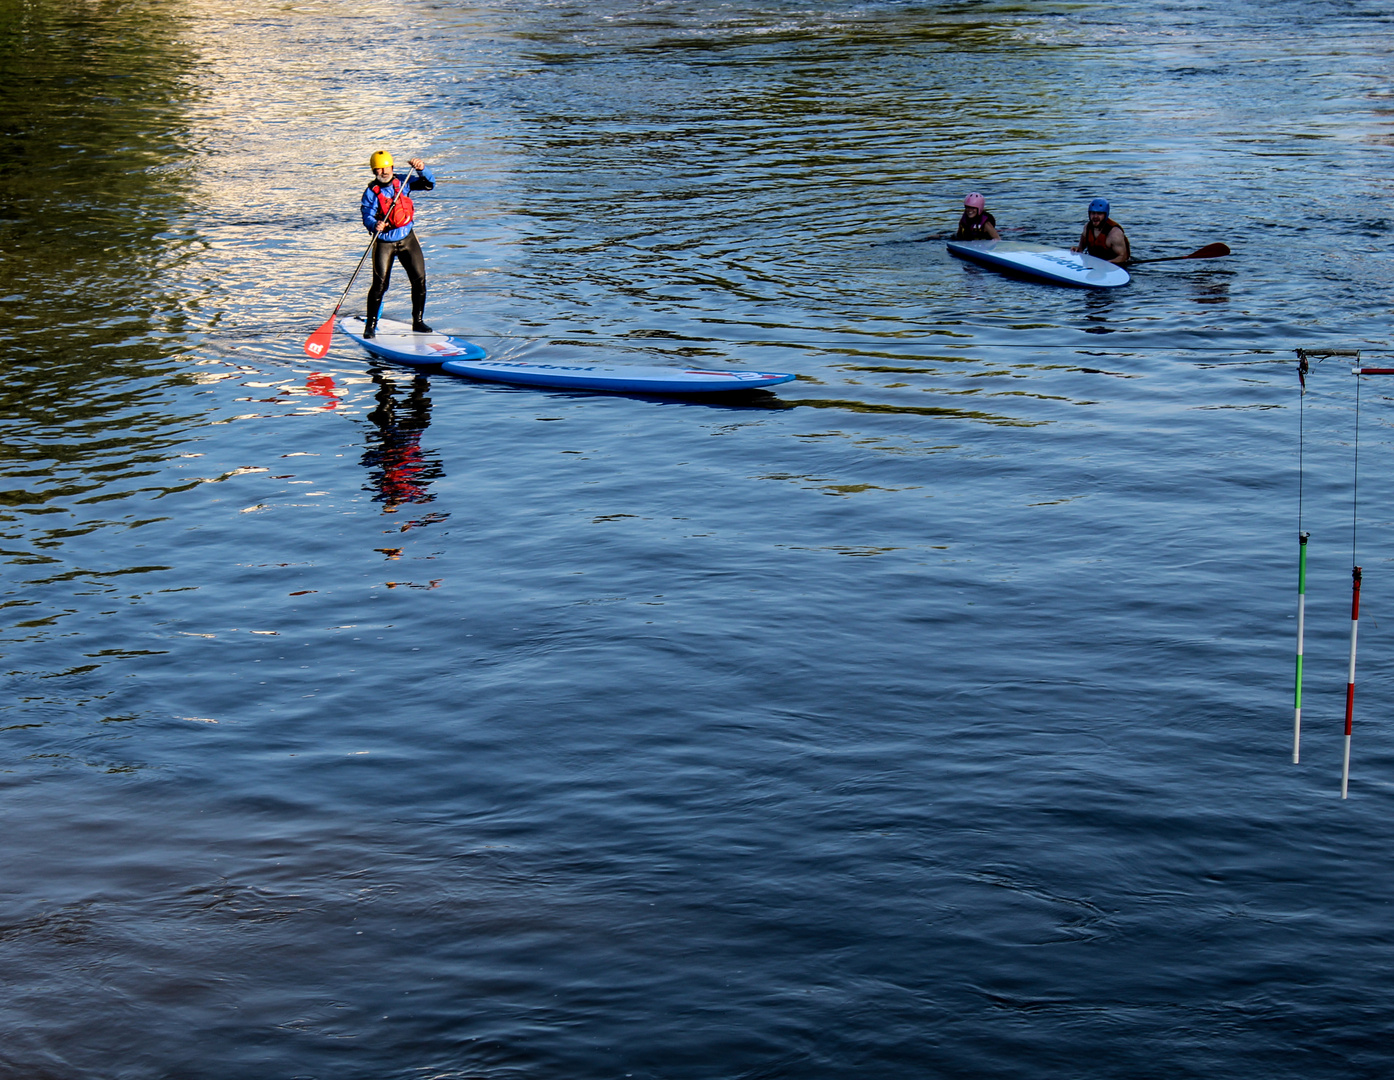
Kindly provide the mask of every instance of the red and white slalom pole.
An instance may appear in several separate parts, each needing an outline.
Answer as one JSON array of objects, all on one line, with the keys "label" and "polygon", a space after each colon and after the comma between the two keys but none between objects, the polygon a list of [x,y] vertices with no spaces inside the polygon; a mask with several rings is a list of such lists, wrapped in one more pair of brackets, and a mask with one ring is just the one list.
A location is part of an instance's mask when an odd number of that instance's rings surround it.
[{"label": "red and white slalom pole", "polygon": [[1359,606],[1362,575],[1360,566],[1354,566],[1353,571],[1353,584],[1350,647],[1345,719],[1345,731],[1341,798],[1346,800],[1348,793],[1348,786],[1353,718],[1353,709]]}]

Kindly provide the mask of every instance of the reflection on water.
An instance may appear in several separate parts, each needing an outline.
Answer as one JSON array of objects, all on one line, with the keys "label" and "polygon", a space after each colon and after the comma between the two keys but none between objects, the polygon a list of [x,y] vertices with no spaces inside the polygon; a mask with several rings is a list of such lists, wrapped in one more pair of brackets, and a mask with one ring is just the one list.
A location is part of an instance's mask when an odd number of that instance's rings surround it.
[{"label": "reflection on water", "polygon": [[1202,304],[1224,304],[1230,301],[1231,284],[1228,280],[1220,280],[1208,279],[1203,276],[1199,276],[1194,286],[1192,295],[1194,302]]},{"label": "reflection on water", "polygon": [[1116,298],[1111,294],[1116,290],[1088,290],[1084,296],[1083,309],[1084,331],[1093,334],[1105,334],[1117,332],[1117,327],[1108,325],[1110,316],[1117,306]]},{"label": "reflection on water", "polygon": [[318,372],[312,372],[305,378],[305,387],[306,393],[312,396],[325,399],[320,408],[324,410],[335,410],[338,406],[341,392],[337,387],[332,377]]},{"label": "reflection on water", "polygon": [[374,427],[367,435],[367,448],[361,459],[362,465],[368,469],[374,492],[374,501],[383,503],[383,513],[394,513],[404,505],[429,503],[436,497],[429,490],[432,482],[445,474],[439,455],[421,448],[420,439],[430,424],[431,399],[427,395],[430,386],[428,377],[421,373],[414,373],[406,390],[399,395],[399,387],[390,374],[375,368],[371,376],[379,389],[375,395],[376,406],[366,417]]}]

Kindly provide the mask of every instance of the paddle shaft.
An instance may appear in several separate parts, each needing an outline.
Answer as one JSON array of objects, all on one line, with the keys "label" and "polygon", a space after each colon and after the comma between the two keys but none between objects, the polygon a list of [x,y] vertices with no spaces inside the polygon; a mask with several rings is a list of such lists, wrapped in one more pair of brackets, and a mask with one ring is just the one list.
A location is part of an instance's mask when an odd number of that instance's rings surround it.
[{"label": "paddle shaft", "polygon": [[1231,253],[1227,245],[1220,243],[1215,243],[1204,247],[1186,255],[1130,260],[1129,265],[1167,261],[1175,261],[1191,259],[1202,259],[1224,257]]}]

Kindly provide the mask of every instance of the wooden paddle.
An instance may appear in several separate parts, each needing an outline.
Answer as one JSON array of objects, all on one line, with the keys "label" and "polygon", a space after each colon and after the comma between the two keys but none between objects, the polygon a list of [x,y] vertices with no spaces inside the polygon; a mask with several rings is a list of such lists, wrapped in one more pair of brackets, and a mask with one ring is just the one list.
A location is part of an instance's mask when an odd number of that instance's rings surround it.
[{"label": "wooden paddle", "polygon": [[[365,261],[377,242],[380,232],[375,232],[370,240],[332,314],[304,343],[304,352],[313,358],[322,358],[329,350],[332,340],[335,319]],[[407,177],[389,205],[384,221],[388,218],[397,201],[408,189],[413,169],[409,169]]]},{"label": "wooden paddle", "polygon": [[1185,255],[1153,258],[1130,260],[1129,265],[1166,261],[1174,261],[1190,259],[1206,259],[1222,257],[1231,254],[1230,248],[1222,242],[1217,242],[1205,246],[1192,253]]}]

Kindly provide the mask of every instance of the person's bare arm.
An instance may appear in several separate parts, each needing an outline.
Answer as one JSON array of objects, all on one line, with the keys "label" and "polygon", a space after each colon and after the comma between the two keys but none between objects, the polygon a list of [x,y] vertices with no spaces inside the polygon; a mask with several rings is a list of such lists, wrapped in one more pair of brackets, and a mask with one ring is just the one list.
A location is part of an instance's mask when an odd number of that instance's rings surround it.
[{"label": "person's bare arm", "polygon": [[1110,232],[1105,244],[1112,255],[1107,261],[1121,266],[1128,260],[1128,247],[1124,232],[1120,227],[1115,227]]}]

